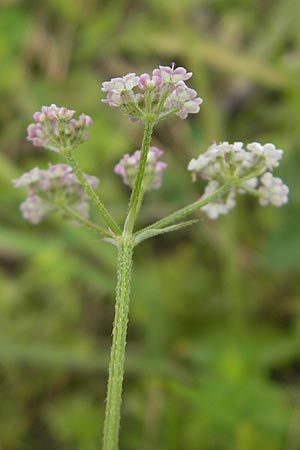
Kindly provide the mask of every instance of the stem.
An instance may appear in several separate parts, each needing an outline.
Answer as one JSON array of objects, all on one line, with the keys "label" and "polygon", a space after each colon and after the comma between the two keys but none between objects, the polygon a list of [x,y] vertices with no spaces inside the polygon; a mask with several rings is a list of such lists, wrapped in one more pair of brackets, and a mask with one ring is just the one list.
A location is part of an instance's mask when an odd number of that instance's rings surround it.
[{"label": "stem", "polygon": [[83,217],[70,207],[66,205],[60,205],[60,208],[64,210],[65,212],[79,223],[84,226],[91,231],[98,234],[98,236],[103,237],[109,237],[109,238],[113,237],[109,232],[102,227],[94,223]]},{"label": "stem", "polygon": [[140,208],[143,196],[143,181],[149,148],[154,124],[150,121],[146,121],[139,164],[130,201],[128,214],[124,226],[123,235],[118,237],[118,270],[116,296],[115,316],[113,328],[113,339],[112,343],[110,361],[104,426],[103,441],[103,450],[118,450],[120,419],[120,412],[122,397],[122,383],[123,385],[126,338],[130,295],[130,289],[132,264],[132,260],[134,241],[132,234],[136,217]]},{"label": "stem", "polygon": [[115,316],[113,328],[113,337],[109,369],[109,374],[103,438],[103,450],[117,450],[119,437],[120,413],[124,367],[126,340],[130,294],[131,273],[132,265],[133,243],[131,237],[123,237],[119,239],[118,254],[118,274],[116,292],[116,297]]},{"label": "stem", "polygon": [[102,216],[103,219],[109,228],[117,235],[121,235],[121,230],[120,228],[111,216],[93,189],[89,184],[86,179],[84,174],[80,168],[71,151],[66,149],[63,154],[72,168],[78,179],[91,199],[94,204]]},{"label": "stem", "polygon": [[241,187],[245,192],[249,193],[249,194],[259,198],[263,198],[264,196],[262,192],[256,189],[249,188],[245,186],[241,186]]},{"label": "stem", "polygon": [[125,223],[124,230],[124,234],[131,234],[133,230],[135,220],[138,214],[142,199],[143,193],[142,184],[146,165],[148,153],[149,148],[154,124],[151,122],[146,122],[145,125],[144,133],[141,151],[139,165],[136,175],[134,185],[131,196],[129,206],[129,211]]},{"label": "stem", "polygon": [[221,197],[229,191],[233,185],[232,182],[227,182],[210,195],[204,198],[200,198],[200,199],[173,213],[143,229],[139,233],[149,229],[158,228],[162,228],[170,225],[179,220],[180,220],[196,211],[202,207],[210,203],[216,199]]}]

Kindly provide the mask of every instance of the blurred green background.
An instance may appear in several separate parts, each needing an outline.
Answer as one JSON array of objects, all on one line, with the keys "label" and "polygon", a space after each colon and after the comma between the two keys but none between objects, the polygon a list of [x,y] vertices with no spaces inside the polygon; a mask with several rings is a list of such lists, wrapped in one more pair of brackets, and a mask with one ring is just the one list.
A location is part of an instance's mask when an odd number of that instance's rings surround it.
[{"label": "blurred green background", "polygon": [[1,206],[0,251],[0,450],[93,450],[100,447],[114,302],[116,251],[107,244],[97,242],[93,236],[53,217],[36,227],[23,221],[18,208],[26,193],[12,188],[11,180],[36,165],[42,167],[60,161],[56,154],[35,148],[24,139],[34,111],[53,102],[93,116],[89,141],[76,151],[83,170],[101,178],[99,194],[119,222],[124,219],[129,193],[112,169],[123,153],[139,148],[142,132],[140,125],[130,123],[125,116],[101,103],[100,82],[131,71],[141,73],[174,61],[194,72],[191,84],[204,99],[200,114],[183,121],[176,117],[157,126],[152,143],[164,149],[168,168],[161,190],[148,194],[140,220],[142,226],[196,199],[203,188],[199,183],[192,184],[185,167],[190,159],[206,149],[213,140],[272,142],[286,152],[278,173],[291,188],[290,203],[282,208],[260,208],[255,198],[240,198],[238,206],[228,215],[213,223],[202,214],[199,226],[144,242],[136,251],[129,330],[120,450],[300,450],[300,236],[299,181],[300,159],[300,1],[290,0],[44,0],[2,0],[0,8],[0,122],[1,126],[0,183]]}]

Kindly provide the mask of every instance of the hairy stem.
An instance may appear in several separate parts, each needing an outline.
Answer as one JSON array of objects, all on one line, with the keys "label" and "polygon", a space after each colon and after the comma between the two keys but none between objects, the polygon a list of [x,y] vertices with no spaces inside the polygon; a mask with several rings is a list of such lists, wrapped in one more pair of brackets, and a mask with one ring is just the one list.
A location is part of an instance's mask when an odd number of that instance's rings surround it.
[{"label": "hairy stem", "polygon": [[143,193],[142,185],[146,166],[149,147],[154,126],[152,122],[146,122],[145,126],[143,139],[140,158],[139,165],[137,172],[130,200],[129,209],[124,228],[124,234],[131,234],[133,230],[134,226],[135,220],[138,214],[142,199]]},{"label": "hairy stem", "polygon": [[72,168],[78,179],[86,191],[89,196],[101,215],[108,227],[112,230],[114,234],[119,235],[121,234],[121,229],[111,216],[92,187],[89,184],[86,179],[84,174],[80,168],[77,162],[73,156],[71,151],[66,150],[63,154]]},{"label": "hairy stem", "polygon": [[147,227],[139,232],[144,232],[145,230],[152,229],[162,228],[170,225],[178,221],[195,212],[204,206],[223,196],[228,192],[229,192],[233,184],[231,182],[227,182],[210,195],[206,197],[203,197],[196,201],[156,222]]},{"label": "hairy stem", "polygon": [[109,232],[102,227],[98,225],[83,217],[70,207],[66,205],[60,205],[59,207],[69,216],[71,217],[86,228],[95,233],[100,237],[103,238],[101,237],[111,238],[112,236]]},{"label": "hairy stem", "polygon": [[133,242],[131,237],[119,237],[118,254],[118,272],[116,294],[115,316],[113,328],[113,340],[112,344],[109,371],[105,417],[104,425],[103,444],[103,450],[118,450],[120,419],[120,414],[124,368],[127,327],[130,295],[132,261],[133,247]]},{"label": "hairy stem", "polygon": [[153,128],[153,122],[147,121],[145,127],[139,164],[130,201],[128,214],[124,226],[123,235],[118,238],[118,270],[116,296],[115,316],[113,328],[113,337],[109,368],[109,373],[103,437],[103,450],[118,450],[120,419],[120,414],[122,395],[122,388],[124,373],[124,369],[126,338],[130,295],[132,263],[132,259],[134,244],[134,239],[132,233],[137,215],[140,208],[143,196],[143,181],[147,159]]}]

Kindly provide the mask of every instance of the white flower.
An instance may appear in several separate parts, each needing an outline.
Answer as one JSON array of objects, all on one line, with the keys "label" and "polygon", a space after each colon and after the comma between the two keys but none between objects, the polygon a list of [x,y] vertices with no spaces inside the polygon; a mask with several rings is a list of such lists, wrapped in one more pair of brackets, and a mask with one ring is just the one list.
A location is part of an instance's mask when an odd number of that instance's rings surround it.
[{"label": "white flower", "polygon": [[[234,190],[232,190],[227,194],[225,199],[221,198],[217,199],[201,208],[207,214],[210,219],[217,219],[220,215],[224,215],[228,213],[231,209],[235,207],[236,203]],[[203,199],[214,193],[221,185],[216,181],[210,181],[206,187],[204,192]]]},{"label": "white flower", "polygon": [[136,86],[138,85],[139,81],[139,77],[134,73],[130,73],[122,77],[119,77],[113,78],[109,81],[102,84],[102,91],[106,92],[110,92],[112,91],[115,93],[120,94],[125,90],[131,90]]},{"label": "white flower", "polygon": [[240,190],[239,188],[239,193],[243,193],[242,194],[247,192],[247,189],[255,189],[257,187],[258,183],[258,179],[259,178],[256,177],[252,178],[243,182],[241,188]]},{"label": "white flower", "polygon": [[269,143],[264,145],[255,142],[250,144],[245,148],[242,142],[235,142],[231,144],[226,141],[218,144],[214,143],[208,148],[206,152],[202,154],[196,159],[192,159],[188,166],[188,170],[197,173],[202,179],[217,179],[225,182],[231,176],[236,176],[242,181],[244,177],[248,179],[251,173],[256,174],[260,172],[261,174],[278,166],[283,154],[283,150],[277,149],[274,145]]},{"label": "white flower", "polygon": [[276,149],[275,145],[271,143],[268,143],[264,145],[262,145],[256,142],[247,145],[247,149],[251,151],[254,155],[258,156],[264,160],[264,163],[267,169],[271,170],[279,165],[279,161],[281,160],[283,154],[283,150],[279,149]]},{"label": "white flower", "polygon": [[288,198],[289,188],[283,182],[280,178],[273,176],[269,171],[262,176],[261,180],[262,186],[258,189],[262,196],[259,201],[262,206],[266,206],[270,203],[278,207],[288,202]]},{"label": "white flower", "polygon": [[[272,173],[268,172],[278,166],[283,154],[283,150],[277,149],[273,144],[269,143],[263,145],[259,143],[255,142],[248,144],[245,148],[243,142],[235,142],[231,144],[225,141],[218,144],[214,142],[204,153],[199,155],[197,159],[193,158],[188,165],[188,170],[192,172],[194,181],[197,176],[209,182],[205,190],[204,198],[210,195],[220,186],[228,182],[232,184],[232,189],[225,199],[216,200],[202,208],[207,213],[210,218],[215,219],[221,214],[226,214],[229,210],[235,206],[235,193],[243,194],[248,193],[260,196],[259,204],[266,205],[270,203],[277,207],[287,203],[289,190],[280,178],[273,177]],[[258,187],[260,181],[262,184]]]}]

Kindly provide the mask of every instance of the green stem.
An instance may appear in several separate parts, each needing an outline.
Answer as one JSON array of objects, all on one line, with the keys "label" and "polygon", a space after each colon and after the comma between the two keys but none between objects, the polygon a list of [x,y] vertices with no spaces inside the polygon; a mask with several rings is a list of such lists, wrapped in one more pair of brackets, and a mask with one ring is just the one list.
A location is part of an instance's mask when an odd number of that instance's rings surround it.
[{"label": "green stem", "polygon": [[170,225],[177,221],[181,220],[187,216],[195,212],[202,207],[210,203],[226,194],[233,186],[232,182],[227,182],[210,195],[206,197],[200,199],[173,213],[143,229],[139,233],[149,229],[153,229],[162,228]]},{"label": "green stem", "polygon": [[264,196],[262,192],[256,189],[249,188],[246,186],[241,186],[242,189],[251,195],[252,195],[259,198],[263,198]]},{"label": "green stem", "polygon": [[120,414],[125,355],[126,339],[130,294],[131,275],[133,247],[133,242],[131,237],[119,237],[118,256],[118,273],[116,293],[116,297],[115,316],[113,328],[113,338],[109,369],[109,374],[105,415],[103,441],[103,450],[118,450],[120,419]]},{"label": "green stem", "polygon": [[73,156],[72,151],[68,150],[64,150],[63,154],[72,168],[78,179],[84,188],[94,204],[102,216],[103,219],[109,228],[117,235],[121,235],[121,230],[120,228],[111,216],[93,189],[89,184],[86,179],[84,174],[80,168],[77,162]]},{"label": "green stem", "polygon": [[138,214],[142,199],[143,193],[142,185],[147,161],[148,152],[151,140],[153,129],[154,124],[151,122],[146,122],[145,125],[144,133],[139,164],[130,200],[129,207],[129,211],[125,223],[124,230],[124,234],[131,234],[133,230],[134,226],[135,220]]},{"label": "green stem", "polygon": [[123,235],[118,238],[118,272],[116,294],[115,316],[113,328],[113,338],[110,358],[108,384],[103,437],[103,450],[118,450],[120,419],[120,412],[122,396],[122,383],[123,385],[126,338],[130,295],[131,276],[134,241],[132,234],[136,217],[140,208],[143,196],[143,180],[153,128],[153,123],[149,121],[145,124],[144,133],[139,165],[136,176],[133,189],[130,200],[128,214],[124,226]]},{"label": "green stem", "polygon": [[102,238],[103,237],[107,237],[112,238],[113,236],[106,230],[102,227],[94,223],[83,217],[70,207],[66,205],[60,205],[58,206],[62,209],[71,217],[86,228],[95,233]]}]

